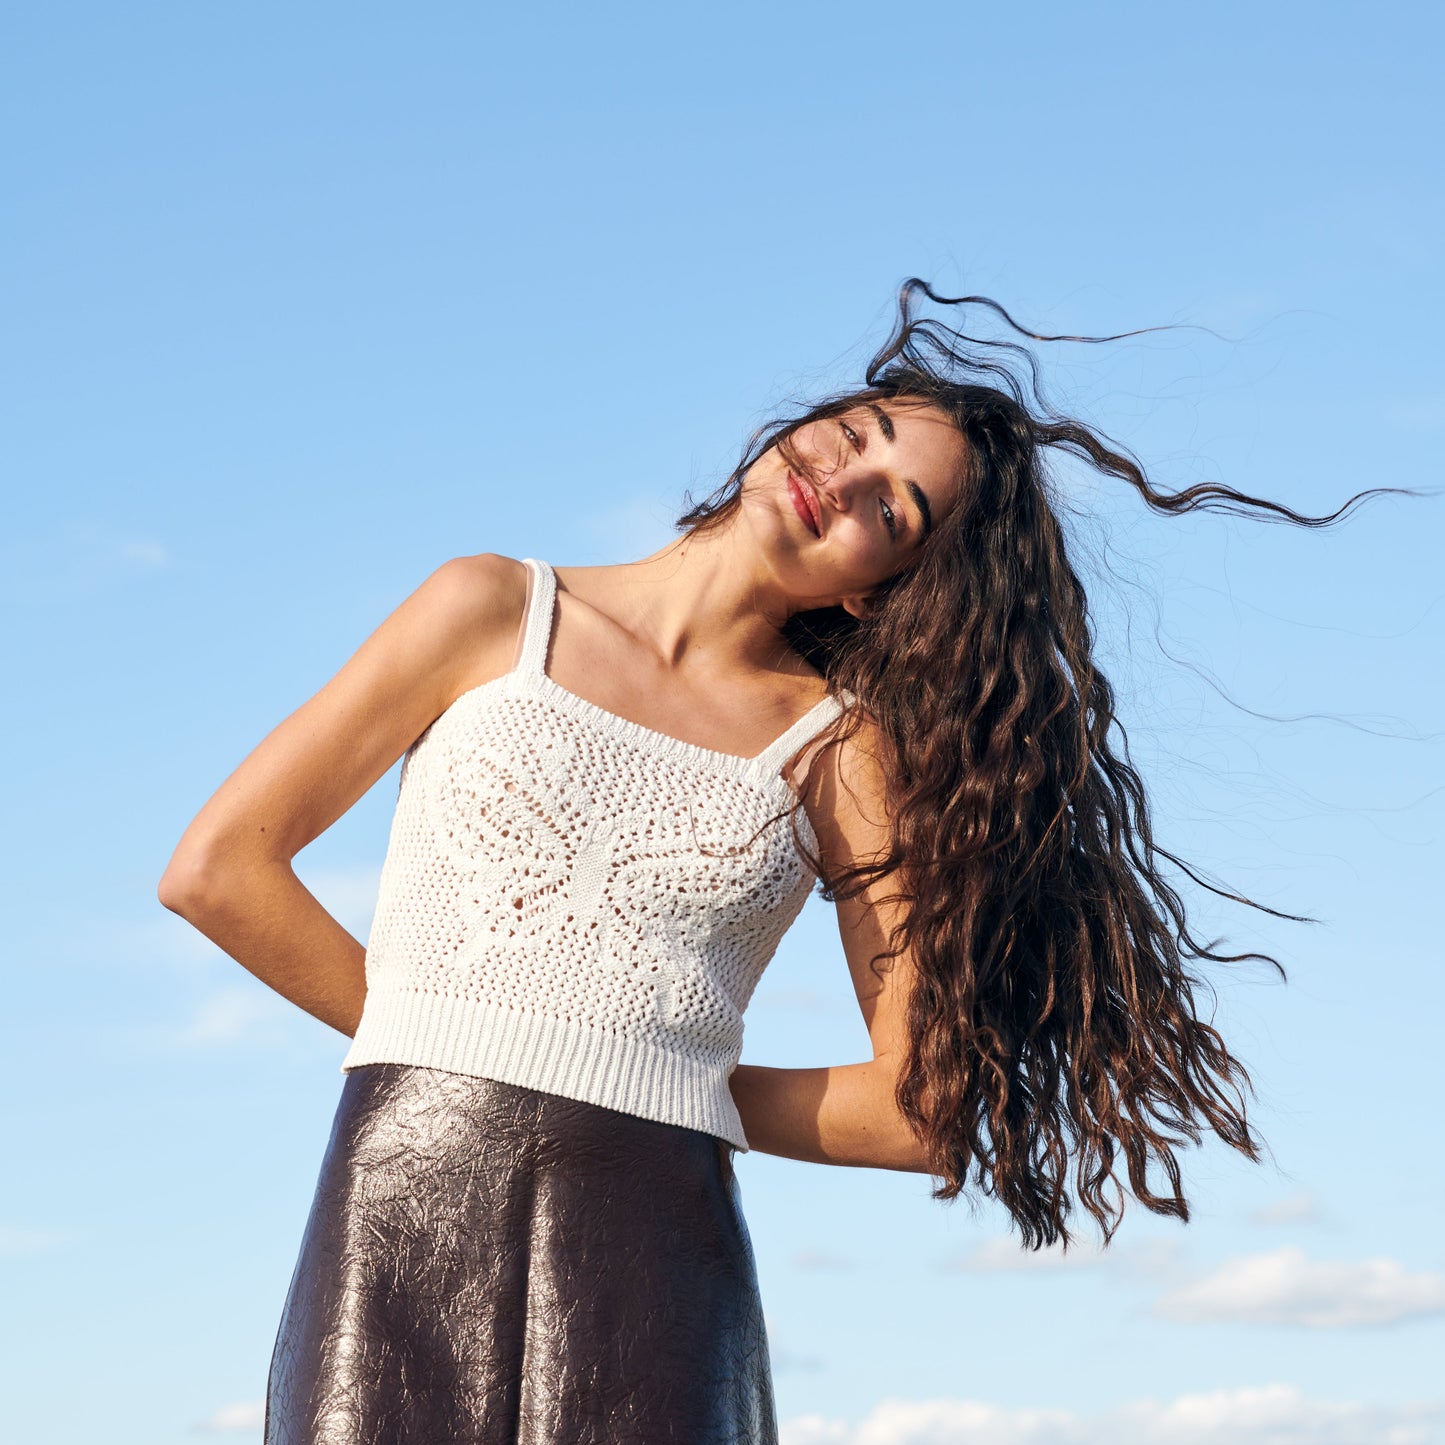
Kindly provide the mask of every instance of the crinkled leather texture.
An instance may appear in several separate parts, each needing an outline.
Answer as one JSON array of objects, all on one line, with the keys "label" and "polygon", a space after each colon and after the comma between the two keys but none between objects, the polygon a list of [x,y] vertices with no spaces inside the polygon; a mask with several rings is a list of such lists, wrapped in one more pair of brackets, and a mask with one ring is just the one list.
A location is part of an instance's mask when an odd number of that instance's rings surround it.
[{"label": "crinkled leather texture", "polygon": [[265,1445],[642,1445],[777,1445],[773,1388],[755,1264],[727,1142],[702,1132],[503,1082],[409,1065],[374,1063],[347,1073],[270,1364]]}]

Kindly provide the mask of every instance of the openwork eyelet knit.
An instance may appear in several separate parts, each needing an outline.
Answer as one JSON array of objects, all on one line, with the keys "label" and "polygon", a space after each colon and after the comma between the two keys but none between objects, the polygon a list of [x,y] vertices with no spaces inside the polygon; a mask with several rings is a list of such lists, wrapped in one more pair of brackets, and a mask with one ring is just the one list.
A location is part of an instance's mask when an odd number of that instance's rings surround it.
[{"label": "openwork eyelet knit", "polygon": [[[609,712],[556,684],[545,672],[557,584],[549,564],[529,557],[528,599],[519,660],[511,671],[462,695],[414,742],[405,757],[366,961],[367,994],[361,1023],[340,1069],[381,1062],[421,1065],[522,1085],[715,1134],[744,1151],[749,1147],[726,1081],[741,1055],[744,1010],[779,942],[801,911],[816,876],[794,843],[788,817],[761,826],[795,801],[782,766],[843,709],[845,701],[829,694],[759,755],[748,759],[681,741]],[[798,830],[811,848],[817,841],[801,810]]]}]

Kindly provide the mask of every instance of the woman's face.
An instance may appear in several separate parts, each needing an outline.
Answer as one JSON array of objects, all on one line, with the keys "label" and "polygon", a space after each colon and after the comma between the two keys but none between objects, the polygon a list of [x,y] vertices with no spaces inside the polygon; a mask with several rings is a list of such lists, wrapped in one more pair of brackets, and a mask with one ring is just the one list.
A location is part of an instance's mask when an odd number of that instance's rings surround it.
[{"label": "woman's face", "polygon": [[967,445],[945,412],[928,402],[888,400],[862,403],[836,417],[807,424],[792,434],[791,444],[801,465],[792,468],[776,444],[750,467],[742,485],[746,514],[773,558],[780,583],[799,600],[801,609],[840,604],[861,616],[867,593],[905,566],[957,502]]}]

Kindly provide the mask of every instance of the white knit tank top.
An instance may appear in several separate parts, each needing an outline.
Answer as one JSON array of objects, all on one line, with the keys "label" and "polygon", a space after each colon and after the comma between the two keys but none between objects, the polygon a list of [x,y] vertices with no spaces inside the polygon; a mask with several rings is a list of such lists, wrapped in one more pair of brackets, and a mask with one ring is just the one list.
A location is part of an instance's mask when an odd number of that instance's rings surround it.
[{"label": "white knit tank top", "polygon": [[[529,557],[527,602],[518,658],[512,670],[459,696],[407,749],[367,952],[365,1009],[341,1070],[381,1061],[422,1065],[514,1083],[718,1135],[744,1151],[749,1147],[727,1083],[742,1049],[744,1010],[778,943],[802,909],[816,876],[795,845],[786,811],[796,797],[780,769],[846,706],[830,693],[756,757],[745,758],[684,742],[607,711],[556,684],[546,673],[557,581],[549,564]],[[801,809],[798,832],[814,851],[818,840]]]}]

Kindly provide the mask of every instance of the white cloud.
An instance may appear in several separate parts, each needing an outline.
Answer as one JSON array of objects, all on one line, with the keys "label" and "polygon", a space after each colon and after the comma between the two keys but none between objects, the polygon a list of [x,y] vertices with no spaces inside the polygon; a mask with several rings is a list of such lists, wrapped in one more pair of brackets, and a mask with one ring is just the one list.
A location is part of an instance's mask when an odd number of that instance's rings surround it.
[{"label": "white cloud", "polygon": [[263,1428],[265,1421],[265,1405],[263,1400],[224,1405],[198,1427],[201,1431],[217,1433],[226,1432],[253,1432]]},{"label": "white cloud", "polygon": [[1209,1276],[1168,1293],[1156,1303],[1155,1312],[1164,1317],[1189,1322],[1215,1321],[1294,1325],[1322,1329],[1379,1326],[1445,1312],[1445,1277],[1437,1273],[1409,1273],[1398,1261],[1382,1257],[1360,1261],[1310,1261],[1301,1249],[1292,1246],[1265,1253],[1229,1259]]},{"label": "white cloud", "polygon": [[1317,1198],[1313,1194],[1301,1192],[1283,1198],[1252,1212],[1250,1218],[1253,1223],[1265,1226],[1318,1223],[1320,1218]]},{"label": "white cloud", "polygon": [[781,1425],[781,1445],[1160,1445],[1415,1445],[1445,1445],[1445,1404],[1381,1405],[1306,1400],[1295,1386],[1274,1384],[1182,1396],[1167,1402],[1141,1400],[1091,1415],[1060,1408],[1011,1407],[964,1399],[884,1400],[856,1426],[817,1414],[794,1418]]}]

